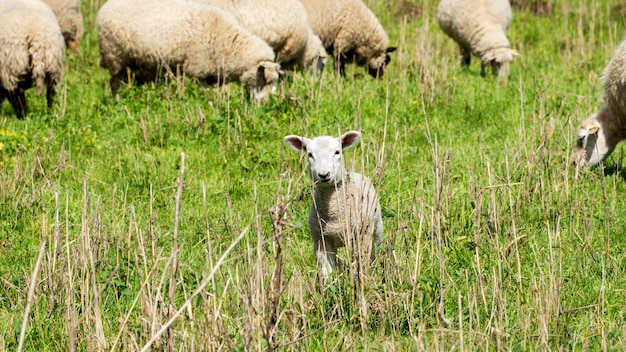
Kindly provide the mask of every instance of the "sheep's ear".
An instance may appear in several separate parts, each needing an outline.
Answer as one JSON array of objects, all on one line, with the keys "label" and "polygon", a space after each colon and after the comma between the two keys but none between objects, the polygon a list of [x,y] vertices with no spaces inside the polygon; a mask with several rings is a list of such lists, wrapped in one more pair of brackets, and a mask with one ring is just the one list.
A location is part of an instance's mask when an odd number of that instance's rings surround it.
[{"label": "sheep's ear", "polygon": [[596,121],[585,126],[584,127],[588,135],[596,134],[598,131],[600,126],[599,125]]},{"label": "sheep's ear", "polygon": [[310,139],[303,137],[293,135],[289,135],[284,137],[285,142],[292,148],[295,150],[300,151],[305,151],[307,145],[310,141]]},{"label": "sheep's ear", "polygon": [[344,134],[338,138],[339,141],[342,146],[342,149],[345,149],[351,147],[357,143],[358,143],[361,137],[361,133],[356,131],[349,131]]},{"label": "sheep's ear", "polygon": [[387,48],[386,51],[388,53],[395,52],[397,49],[397,47],[393,46],[391,46]]}]

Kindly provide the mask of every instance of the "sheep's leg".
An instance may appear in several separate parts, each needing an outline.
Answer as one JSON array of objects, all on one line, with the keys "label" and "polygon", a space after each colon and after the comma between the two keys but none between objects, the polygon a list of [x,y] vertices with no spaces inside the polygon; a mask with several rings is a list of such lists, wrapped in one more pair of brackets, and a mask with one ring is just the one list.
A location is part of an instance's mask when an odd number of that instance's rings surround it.
[{"label": "sheep's leg", "polygon": [[317,265],[318,270],[321,276],[322,282],[326,283],[326,280],[336,267],[337,265],[337,249],[329,243],[320,239],[314,241],[314,254],[316,259]]},{"label": "sheep's leg", "polygon": [[124,82],[125,73],[121,72],[111,77],[113,78],[110,79],[110,83],[112,94],[116,99],[119,97],[118,91],[122,82]]},{"label": "sheep's leg", "polygon": [[28,113],[28,109],[25,96],[25,91],[22,87],[18,87],[14,92],[8,92],[8,99],[12,106],[18,118],[23,119]]},{"label": "sheep's leg", "polygon": [[471,53],[469,49],[469,48],[466,47],[461,45],[460,48],[461,62],[461,66],[463,67],[467,67],[470,65],[471,61]]},{"label": "sheep's leg", "polygon": [[46,91],[47,107],[50,109],[52,106],[54,97],[56,94],[54,85],[48,82]]},{"label": "sheep's leg", "polygon": [[341,77],[345,77],[345,63],[342,59],[340,54],[334,56],[334,63],[335,73],[340,75]]}]

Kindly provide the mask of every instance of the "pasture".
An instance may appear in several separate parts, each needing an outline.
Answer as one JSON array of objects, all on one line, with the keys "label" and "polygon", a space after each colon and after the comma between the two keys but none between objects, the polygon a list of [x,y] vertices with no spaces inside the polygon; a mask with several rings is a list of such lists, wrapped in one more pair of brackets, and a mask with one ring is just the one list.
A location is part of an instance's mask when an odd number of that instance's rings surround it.
[{"label": "pasture", "polygon": [[[28,90],[30,116],[19,121],[6,101],[0,110],[0,351],[16,350],[24,330],[24,350],[167,350],[190,351],[247,350],[398,350],[617,350],[626,348],[626,182],[624,170],[626,155],[621,144],[601,167],[577,170],[571,162],[577,124],[602,105],[601,73],[625,33],[622,3],[612,0],[555,1],[551,15],[535,15],[528,9],[515,9],[508,38],[521,55],[511,65],[509,81],[501,82],[492,76],[482,77],[476,57],[469,68],[460,68],[457,45],[440,31],[435,17],[437,1],[417,1],[421,13],[412,19],[399,0],[365,0],[389,33],[391,45],[398,46],[382,80],[371,79],[365,69],[348,66],[346,79],[335,77],[330,63],[321,80],[304,73],[290,73],[267,103],[259,106],[247,99],[241,86],[207,90],[190,81],[170,81],[121,88],[119,102],[111,97],[108,72],[100,68],[95,17],[102,0],[84,1],[85,33],[78,56],[68,52],[64,79],[52,109]],[[367,275],[357,276],[348,248],[339,252],[345,267],[324,290],[319,287],[307,224],[311,193],[305,158],[283,143],[284,135],[336,135],[353,129],[363,132],[361,144],[345,152],[346,165],[371,177],[380,195],[385,231],[382,245]]]}]

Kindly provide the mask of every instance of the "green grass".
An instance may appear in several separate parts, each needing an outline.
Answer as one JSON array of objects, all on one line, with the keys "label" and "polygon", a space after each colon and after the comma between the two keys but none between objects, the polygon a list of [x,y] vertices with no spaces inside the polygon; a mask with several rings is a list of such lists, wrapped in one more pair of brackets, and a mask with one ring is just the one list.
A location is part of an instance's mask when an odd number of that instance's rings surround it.
[{"label": "green grass", "polygon": [[[99,3],[84,3],[86,30],[79,57],[68,52],[65,77],[52,110],[29,90],[30,117],[18,121],[7,102],[0,109],[0,351],[17,349],[32,276],[41,243],[46,245],[28,317],[24,350],[140,350],[186,301],[182,314],[154,345],[156,350],[342,350],[617,350],[626,348],[626,243],[624,149],[619,147],[602,167],[578,170],[571,164],[576,124],[602,105],[601,73],[623,35],[624,20],[613,11],[614,1],[556,1],[552,15],[540,18],[523,9],[516,12],[508,35],[520,55],[512,65],[508,83],[481,77],[478,59],[465,69],[459,67],[457,46],[439,30],[435,17],[437,1],[420,1],[421,15],[409,22],[395,16],[398,0],[368,1],[398,48],[384,78],[376,82],[361,68],[348,68],[348,78],[337,80],[329,69],[320,84],[303,73],[290,74],[270,101],[260,107],[247,100],[241,86],[206,91],[193,83],[166,82],[122,89],[119,102],[111,98],[107,73],[100,68],[94,22]],[[363,131],[362,144],[346,153],[347,166],[371,176],[380,192],[385,226],[384,241],[373,266],[357,278],[348,249],[340,252],[346,267],[324,290],[318,284],[307,224],[311,190],[304,159],[282,141],[286,134],[333,135],[352,129]],[[241,239],[220,263],[219,259],[242,233]],[[198,286],[201,294],[189,299]]]}]

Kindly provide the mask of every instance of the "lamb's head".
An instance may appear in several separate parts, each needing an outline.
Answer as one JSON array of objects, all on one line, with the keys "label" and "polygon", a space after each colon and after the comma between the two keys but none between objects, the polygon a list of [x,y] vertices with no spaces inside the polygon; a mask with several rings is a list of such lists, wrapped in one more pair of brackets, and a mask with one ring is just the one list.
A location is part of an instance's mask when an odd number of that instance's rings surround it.
[{"label": "lamb's head", "polygon": [[368,71],[371,76],[375,78],[381,78],[384,74],[384,70],[391,60],[389,53],[396,51],[397,47],[388,47],[383,50],[379,50],[373,55],[369,57],[366,61],[368,67]]},{"label": "lamb's head", "polygon": [[338,137],[324,136],[317,137],[313,139],[292,135],[288,135],[284,139],[289,146],[296,150],[307,153],[308,159],[309,174],[313,181],[319,186],[332,186],[341,183],[344,166],[342,158],[342,150],[350,147],[356,144],[360,140],[361,134],[355,131],[350,131]]},{"label": "lamb's head", "polygon": [[626,137],[626,133],[623,126],[618,124],[610,108],[605,105],[601,110],[582,122],[579,127],[577,133],[577,150],[574,155],[574,161],[580,166],[593,166],[605,160],[613,151],[618,143]]},{"label": "lamb's head", "polygon": [[268,98],[271,93],[275,91],[281,72],[280,65],[277,63],[269,61],[263,61],[243,73],[241,77],[241,81],[246,87],[250,95],[255,101],[260,103]]},{"label": "lamb's head", "polygon": [[509,70],[510,64],[513,60],[515,56],[519,56],[518,52],[510,48],[506,47],[501,47],[487,51],[482,57],[482,69],[481,73],[484,77],[485,73],[485,66],[490,66],[494,75],[497,75],[501,78],[507,78],[509,74]]}]

